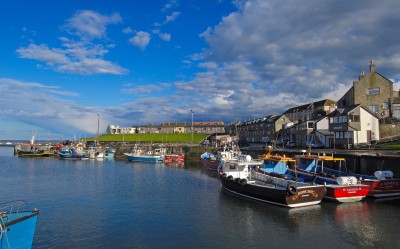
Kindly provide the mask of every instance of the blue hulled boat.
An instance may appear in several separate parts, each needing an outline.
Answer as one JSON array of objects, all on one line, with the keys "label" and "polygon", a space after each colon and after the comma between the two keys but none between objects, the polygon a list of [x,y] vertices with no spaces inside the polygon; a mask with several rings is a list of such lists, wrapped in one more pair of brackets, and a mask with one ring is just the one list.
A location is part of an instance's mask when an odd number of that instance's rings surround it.
[{"label": "blue hulled boat", "polygon": [[20,211],[20,205],[25,202],[21,201],[19,201],[12,203],[6,203],[1,205],[0,212],[0,249],[11,248],[31,248],[39,212],[37,209],[30,211]]},{"label": "blue hulled boat", "polygon": [[163,154],[158,150],[144,150],[146,151],[141,150],[138,146],[135,146],[131,153],[124,153],[125,157],[126,156],[129,161],[146,162],[154,162],[152,163],[163,162],[164,160],[164,154]]},{"label": "blue hulled boat", "polygon": [[70,148],[66,147],[67,148],[64,148],[60,151],[57,153],[60,159],[72,159],[76,160],[87,159],[89,158],[86,154],[82,153],[78,153],[74,148]]}]

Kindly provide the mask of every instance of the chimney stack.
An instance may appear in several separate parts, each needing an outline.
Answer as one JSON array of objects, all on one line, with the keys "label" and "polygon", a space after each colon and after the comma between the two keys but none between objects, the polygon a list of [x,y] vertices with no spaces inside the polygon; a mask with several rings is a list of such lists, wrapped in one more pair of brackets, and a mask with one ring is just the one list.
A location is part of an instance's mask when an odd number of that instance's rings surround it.
[{"label": "chimney stack", "polygon": [[370,63],[370,72],[375,72],[375,64],[373,60],[371,60]]}]

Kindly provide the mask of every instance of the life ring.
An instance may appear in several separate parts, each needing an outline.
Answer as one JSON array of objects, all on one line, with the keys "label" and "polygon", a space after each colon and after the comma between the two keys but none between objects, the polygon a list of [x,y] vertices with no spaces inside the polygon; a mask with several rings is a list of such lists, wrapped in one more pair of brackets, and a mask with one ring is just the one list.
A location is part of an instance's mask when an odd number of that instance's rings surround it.
[{"label": "life ring", "polygon": [[243,186],[245,186],[247,184],[247,180],[245,179],[240,179],[239,184]]},{"label": "life ring", "polygon": [[232,175],[228,175],[226,178],[226,181],[232,181],[233,180],[233,176]]},{"label": "life ring", "polygon": [[289,194],[292,195],[296,195],[297,193],[297,188],[294,186],[290,184],[288,184],[287,187],[287,189],[286,189]]}]

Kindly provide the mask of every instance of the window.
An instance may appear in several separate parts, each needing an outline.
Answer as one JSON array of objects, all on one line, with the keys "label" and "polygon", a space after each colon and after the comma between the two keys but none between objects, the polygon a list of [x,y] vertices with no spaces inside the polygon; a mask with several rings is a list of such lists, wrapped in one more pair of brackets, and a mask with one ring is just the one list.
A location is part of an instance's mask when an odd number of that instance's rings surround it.
[{"label": "window", "polygon": [[393,117],[398,118],[400,118],[400,106],[394,106],[393,111]]},{"label": "window", "polygon": [[370,111],[374,113],[378,113],[379,110],[378,105],[369,105],[369,107]]},{"label": "window", "polygon": [[389,109],[389,102],[383,102],[382,104],[382,108],[385,109]]},{"label": "window", "polygon": [[338,117],[336,115],[334,118],[334,122],[332,123],[340,123],[338,121]]},{"label": "window", "polygon": [[380,93],[380,88],[368,88],[367,91],[367,95],[379,95]]}]

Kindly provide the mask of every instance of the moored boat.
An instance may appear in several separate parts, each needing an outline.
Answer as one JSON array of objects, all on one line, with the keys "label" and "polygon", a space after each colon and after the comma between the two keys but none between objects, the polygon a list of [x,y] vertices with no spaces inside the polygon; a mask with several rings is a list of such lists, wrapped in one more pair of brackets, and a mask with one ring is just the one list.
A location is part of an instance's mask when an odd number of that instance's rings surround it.
[{"label": "moored boat", "polygon": [[24,202],[20,201],[10,203],[5,203],[4,206],[0,207],[0,249],[7,248],[31,248],[39,212],[37,209],[30,211],[20,211],[20,205]]},{"label": "moored boat", "polygon": [[248,155],[239,155],[237,159],[229,160],[222,160],[219,168],[218,173],[223,189],[236,195],[258,201],[291,208],[315,205],[321,202],[324,195],[324,185],[315,185],[308,183],[304,183],[277,177],[276,177],[258,172],[258,168],[262,166],[262,161],[258,160],[254,160]]},{"label": "moored boat", "polygon": [[219,164],[219,160],[217,159],[217,155],[210,152],[204,152],[204,153],[200,155],[200,159],[203,167],[213,170],[217,170]]},{"label": "moored boat", "polygon": [[205,152],[200,156],[201,162],[203,167],[213,170],[217,170],[219,165],[220,164],[222,160],[228,160],[235,159],[239,154],[240,156],[240,150],[236,147],[230,147],[224,146],[222,149],[214,153],[209,152]]},{"label": "moored boat", "polygon": [[68,147],[64,147],[58,152],[57,152],[59,159],[63,159],[76,160],[88,159],[89,157],[84,153],[79,153],[73,148]]},{"label": "moored boat", "polygon": [[339,167],[339,169],[334,169],[325,167],[324,171],[328,176],[347,177],[351,177],[356,179],[362,184],[368,186],[368,191],[367,196],[376,198],[387,197],[395,197],[400,196],[400,178],[395,178],[393,172],[388,170],[379,170],[374,172],[374,175],[368,175],[358,174],[350,172],[347,172],[347,169],[344,164],[344,167]]},{"label": "moored boat", "polygon": [[137,146],[135,146],[131,153],[124,153],[124,154],[127,158],[129,161],[140,162],[152,162],[154,163],[163,162],[164,158],[164,156],[160,154],[155,154],[153,150],[148,149],[144,150],[141,149]]},{"label": "moored boat", "polygon": [[56,154],[50,149],[50,146],[45,146],[36,144],[35,141],[35,136],[32,136],[31,140],[27,143],[16,143],[14,147],[15,155],[19,157],[52,157]]},{"label": "moored boat", "polygon": [[352,176],[337,175],[330,173],[329,169],[327,168],[328,164],[338,164],[340,169],[345,162],[345,158],[336,158],[332,156],[321,155],[317,154],[317,155],[306,154],[297,156],[298,164],[294,169],[289,169],[293,175],[296,174],[297,176],[305,181],[312,182],[325,185],[326,191],[324,198],[335,201],[342,202],[354,202],[363,200],[367,195],[369,190],[369,186],[361,183],[354,177]]}]

